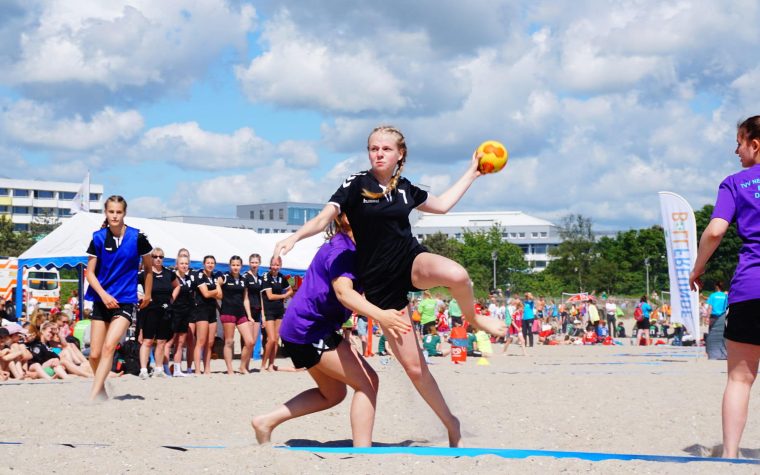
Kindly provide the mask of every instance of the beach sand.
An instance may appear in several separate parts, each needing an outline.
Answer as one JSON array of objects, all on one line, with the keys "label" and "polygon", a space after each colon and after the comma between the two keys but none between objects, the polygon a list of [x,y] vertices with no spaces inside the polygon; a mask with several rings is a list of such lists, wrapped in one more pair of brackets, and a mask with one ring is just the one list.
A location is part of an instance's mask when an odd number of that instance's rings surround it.
[{"label": "beach sand", "polygon": [[[207,377],[143,380],[130,376],[109,380],[110,402],[87,403],[90,381],[0,383],[3,405],[1,442],[20,442],[20,445],[0,445],[0,473],[143,473],[150,470],[166,473],[262,472],[273,473],[479,473],[632,473],[759,473],[760,466],[704,462],[684,464],[637,461],[590,461],[541,457],[506,459],[492,455],[456,458],[443,456],[322,454],[290,451],[276,446],[350,445],[349,398],[333,409],[287,422],[274,431],[271,446],[257,446],[250,425],[251,416],[268,411],[303,389],[313,387],[309,374],[285,372],[229,376],[222,373],[223,361],[216,360],[213,367],[220,372]],[[436,357],[430,367],[454,413],[460,417],[466,447],[529,449],[683,456],[709,456],[721,440],[720,405],[725,382],[725,362],[696,358],[694,348],[634,347],[626,345],[613,347],[543,346],[529,349],[530,357],[518,356],[519,348],[512,344],[509,356],[493,355],[486,366],[471,358],[461,366]],[[374,436],[375,445],[446,446],[446,434],[438,420],[416,392],[396,360],[384,366],[376,356],[369,359],[380,375],[380,390]],[[742,445],[748,458],[760,457],[760,424],[751,410]],[[277,363],[289,367],[289,359]]]}]

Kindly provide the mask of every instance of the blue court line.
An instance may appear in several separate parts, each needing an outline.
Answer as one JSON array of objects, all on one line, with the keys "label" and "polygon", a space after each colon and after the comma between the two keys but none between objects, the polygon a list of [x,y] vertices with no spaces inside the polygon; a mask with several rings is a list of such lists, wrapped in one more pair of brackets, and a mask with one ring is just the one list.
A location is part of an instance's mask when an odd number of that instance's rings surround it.
[{"label": "blue court line", "polygon": [[0,445],[21,445],[24,443],[20,442],[0,442]]},{"label": "blue court line", "polygon": [[317,453],[358,454],[378,455],[383,454],[404,454],[424,456],[471,457],[486,455],[494,455],[509,459],[524,459],[530,457],[550,457],[562,459],[573,458],[594,462],[611,460],[660,462],[671,463],[708,462],[760,465],[760,459],[732,459],[705,457],[638,454],[630,454],[536,450],[487,448],[414,447],[364,447],[360,448],[348,447],[297,447],[277,446],[276,448]]}]

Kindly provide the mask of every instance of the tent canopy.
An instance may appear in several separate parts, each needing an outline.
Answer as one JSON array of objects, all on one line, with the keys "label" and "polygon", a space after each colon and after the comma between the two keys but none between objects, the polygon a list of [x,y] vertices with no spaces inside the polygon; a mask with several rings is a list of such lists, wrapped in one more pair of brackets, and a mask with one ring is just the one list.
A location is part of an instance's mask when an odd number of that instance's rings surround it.
[{"label": "tent canopy", "polygon": [[[126,217],[126,223],[146,234],[151,244],[162,249],[167,257],[164,265],[173,265],[179,249],[184,248],[189,249],[192,268],[201,268],[203,256],[212,255],[217,259],[217,270],[227,271],[229,259],[234,255],[241,256],[245,267],[249,254],[256,253],[262,255],[262,268],[267,269],[275,244],[290,234],[261,234],[252,230],[228,228],[141,218]],[[19,257],[19,267],[75,267],[88,262],[86,251],[92,238],[92,233],[100,228],[104,219],[102,214],[81,212],[68,219],[51,233],[34,245]],[[320,234],[302,241],[283,258],[282,274],[303,275],[324,239]]]}]

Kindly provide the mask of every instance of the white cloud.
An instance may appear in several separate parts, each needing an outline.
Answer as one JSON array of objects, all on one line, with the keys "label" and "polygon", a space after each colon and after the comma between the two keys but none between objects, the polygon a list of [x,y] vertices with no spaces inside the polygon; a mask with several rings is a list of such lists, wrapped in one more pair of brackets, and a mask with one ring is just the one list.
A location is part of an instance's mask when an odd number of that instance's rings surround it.
[{"label": "white cloud", "polygon": [[134,110],[119,112],[108,106],[87,119],[77,114],[71,117],[59,118],[49,106],[27,100],[22,100],[5,107],[0,114],[0,130],[7,139],[21,144],[48,149],[75,150],[89,150],[119,142],[128,140],[135,136],[143,126],[143,119],[140,113]]},{"label": "white cloud", "polygon": [[253,129],[246,127],[237,130],[230,134],[225,134],[206,131],[195,122],[169,124],[148,130],[141,139],[138,147],[133,153],[139,160],[162,161],[171,162],[185,169],[222,170],[232,168],[250,168],[281,159],[291,167],[311,168],[317,165],[319,161],[318,154],[309,142],[289,140],[275,145],[257,135]]},{"label": "white cloud", "polygon": [[55,101],[58,86],[64,90],[90,93],[119,101],[119,92],[128,91],[130,96],[151,95],[157,90],[170,90],[187,86],[190,82],[206,74],[207,67],[229,46],[242,51],[246,46],[246,36],[254,27],[256,16],[254,8],[249,3],[236,7],[223,0],[199,0],[191,3],[179,1],[126,0],[106,2],[87,0],[75,2],[48,1],[30,2],[21,18],[2,31],[11,48],[0,54],[0,66],[4,71],[2,83],[22,87],[29,93]]}]

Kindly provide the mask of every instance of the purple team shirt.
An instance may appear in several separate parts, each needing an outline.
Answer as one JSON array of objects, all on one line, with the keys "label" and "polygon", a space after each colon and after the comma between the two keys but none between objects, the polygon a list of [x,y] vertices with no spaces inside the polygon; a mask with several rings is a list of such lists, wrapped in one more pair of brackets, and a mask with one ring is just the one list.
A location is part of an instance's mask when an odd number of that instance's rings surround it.
[{"label": "purple team shirt", "polygon": [[760,298],[760,164],[726,177],[720,186],[712,218],[721,218],[730,223],[736,221],[737,233],[744,243],[739,253],[739,260],[732,280],[728,298],[730,304]]},{"label": "purple team shirt", "polygon": [[346,234],[339,233],[320,247],[305,274],[302,285],[291,301],[285,313],[280,330],[280,337],[289,342],[299,344],[313,343],[338,330],[351,314],[338,300],[332,286],[332,281],[339,277],[346,277],[354,281],[354,288],[359,291],[355,271],[355,244]]}]

